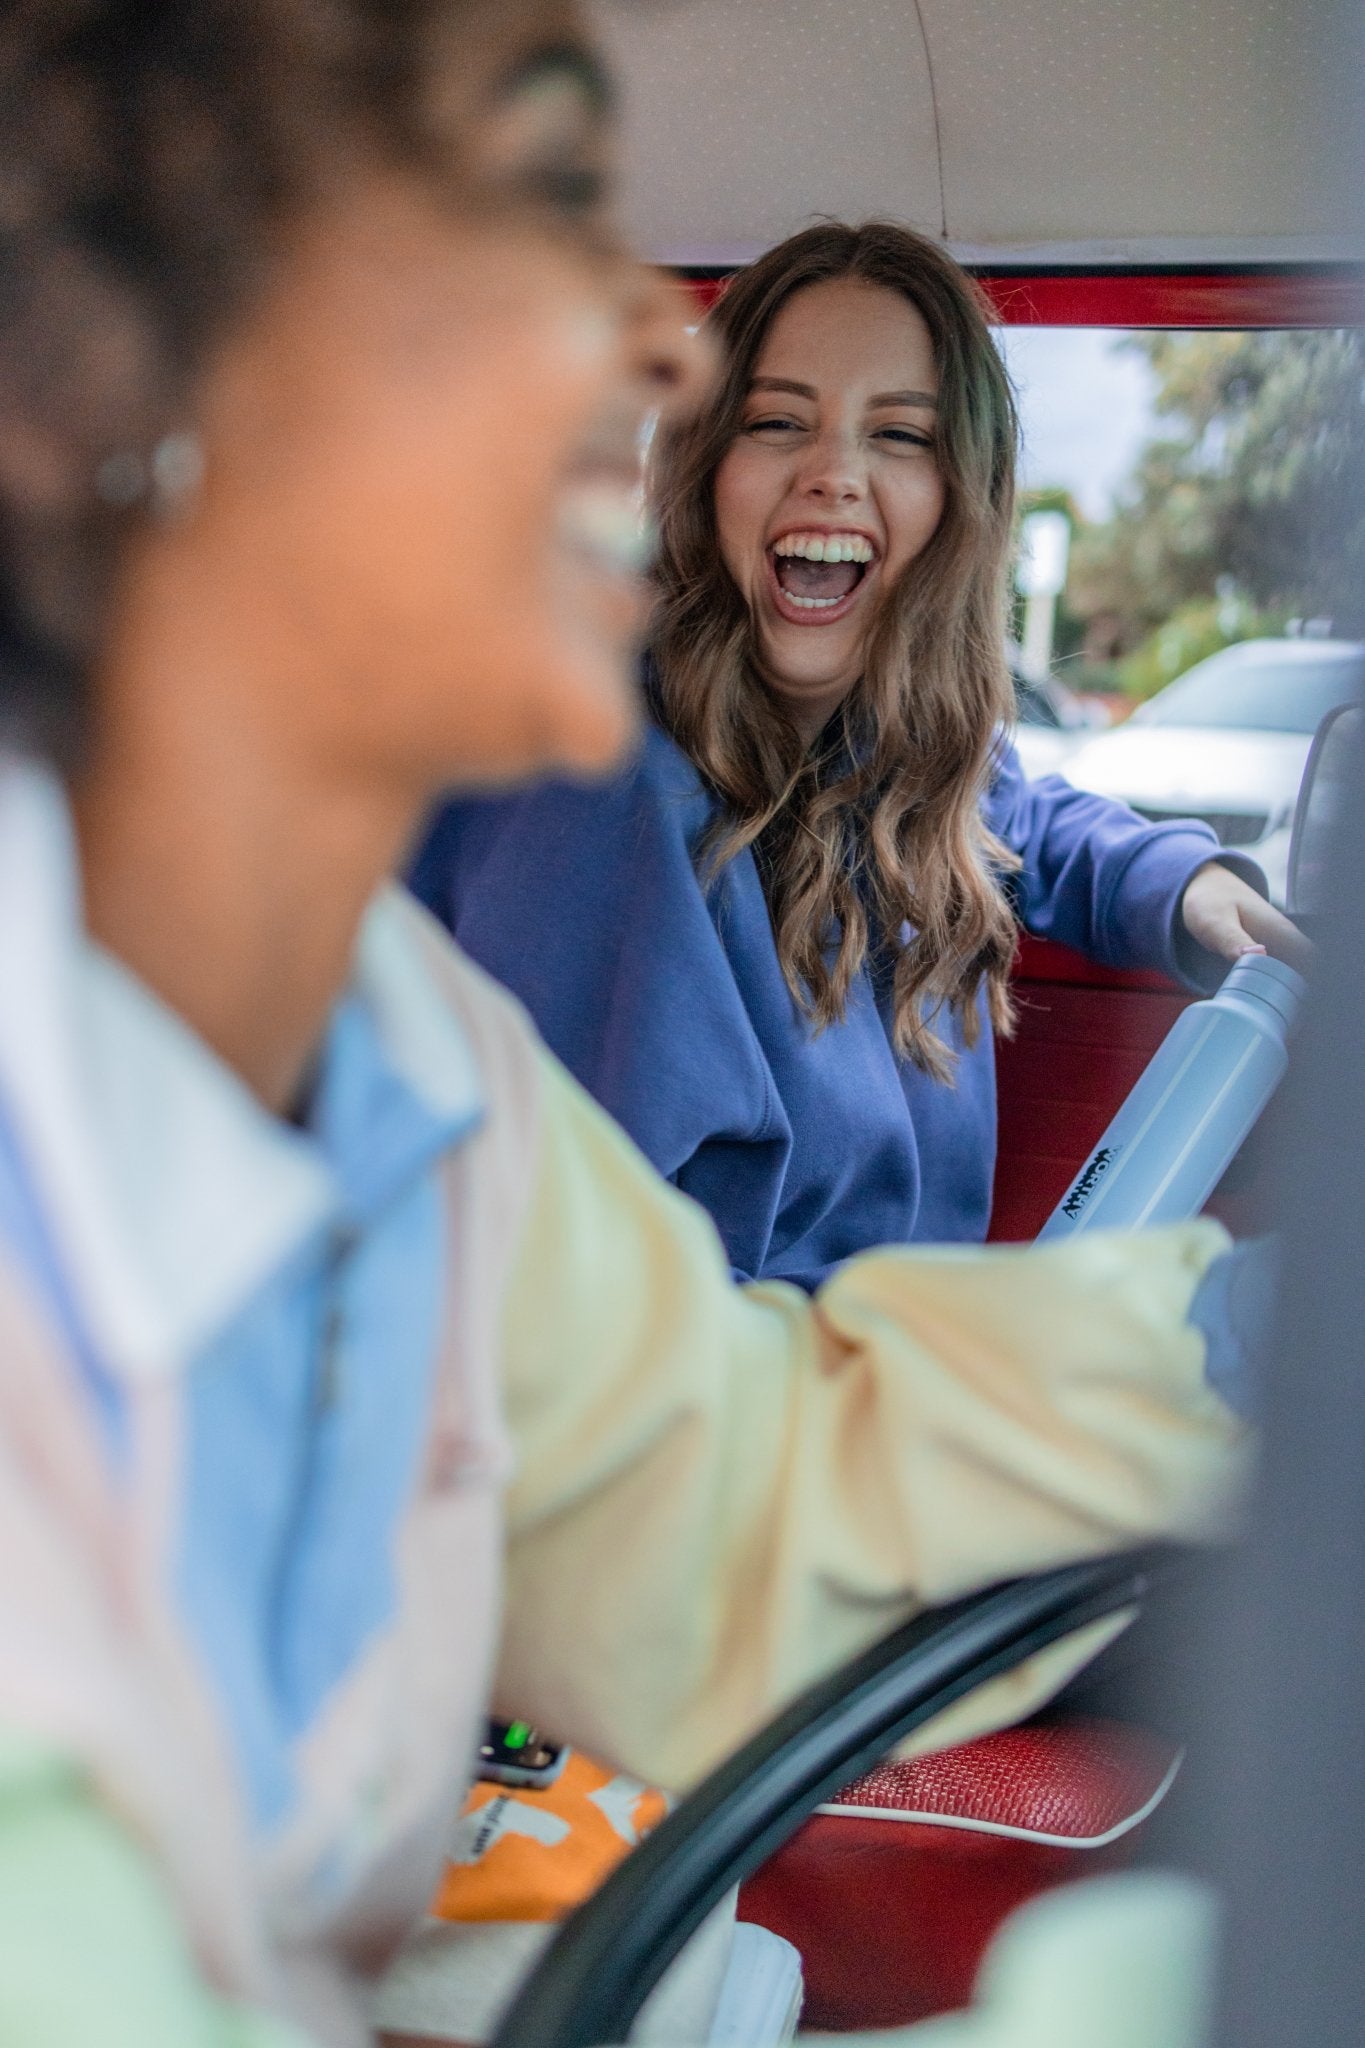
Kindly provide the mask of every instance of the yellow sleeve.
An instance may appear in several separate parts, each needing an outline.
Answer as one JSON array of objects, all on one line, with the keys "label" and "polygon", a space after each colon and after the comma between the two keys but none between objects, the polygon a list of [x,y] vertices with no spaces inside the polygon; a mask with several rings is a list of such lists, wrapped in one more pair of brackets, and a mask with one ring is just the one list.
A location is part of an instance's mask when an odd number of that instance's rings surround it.
[{"label": "yellow sleeve", "polygon": [[853,1260],[812,1300],[784,1283],[735,1288],[709,1217],[660,1180],[620,1131],[546,1054],[539,1179],[508,1293],[504,1395],[519,1462],[510,1491],[507,1619],[497,1685],[498,1703],[643,1776],[676,1788],[693,1780],[796,1691],[913,1612],[989,1581],[1161,1536],[1200,1537],[1226,1522],[1240,1477],[1242,1428],[1203,1383],[1203,1340],[1183,1322],[1197,1279],[1227,1238],[1210,1222],[1133,1238],[1096,1236],[1059,1249],[887,1249]]}]

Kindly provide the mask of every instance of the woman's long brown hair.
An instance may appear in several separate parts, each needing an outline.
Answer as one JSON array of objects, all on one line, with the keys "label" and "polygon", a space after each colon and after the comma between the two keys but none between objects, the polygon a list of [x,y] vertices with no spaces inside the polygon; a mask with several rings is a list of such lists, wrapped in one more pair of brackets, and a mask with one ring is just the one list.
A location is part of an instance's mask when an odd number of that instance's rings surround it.
[{"label": "woman's long brown hair", "polygon": [[[870,952],[891,966],[895,1046],[937,1079],[951,1078],[952,1056],[934,1025],[946,1008],[975,1043],[982,986],[995,1028],[1010,1028],[1008,977],[1017,932],[1001,877],[1019,864],[987,829],[981,809],[1000,729],[1014,714],[1004,650],[1005,571],[1012,524],[1016,416],[1010,388],[973,283],[938,245],[894,223],[827,224],[797,234],[736,275],[707,318],[722,350],[723,378],[703,415],[660,435],[653,457],[653,493],[660,523],[662,591],[653,640],[656,712],[719,799],[718,817],[698,856],[707,880],[744,848],[753,846],[766,891],[781,966],[795,998],[820,1029],[842,1017],[852,983]],[[864,675],[814,746],[806,745],[763,682],[749,609],[721,560],[715,513],[715,475],[737,432],[748,387],[775,317],[797,291],[842,278],[878,285],[909,299],[927,323],[938,369],[937,448],[945,485],[945,508],[933,539],[890,588],[870,632]]]}]

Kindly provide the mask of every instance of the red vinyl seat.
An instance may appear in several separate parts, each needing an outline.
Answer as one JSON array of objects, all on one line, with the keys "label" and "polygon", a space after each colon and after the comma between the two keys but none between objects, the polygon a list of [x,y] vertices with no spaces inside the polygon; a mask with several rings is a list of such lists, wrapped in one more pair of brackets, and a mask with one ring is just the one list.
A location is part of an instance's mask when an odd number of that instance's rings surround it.
[{"label": "red vinyl seat", "polygon": [[806,1987],[803,2026],[838,2031],[905,2024],[968,2004],[978,1964],[991,1936],[1009,1912],[1035,1894],[1071,1879],[1126,1863],[1177,1772],[1180,1757],[1172,1745],[1147,1731],[1114,1721],[1077,1719],[1029,1724],[906,1763],[888,1762],[848,1787],[817,1815],[742,1888],[739,1914],[789,1939],[802,1953]]}]

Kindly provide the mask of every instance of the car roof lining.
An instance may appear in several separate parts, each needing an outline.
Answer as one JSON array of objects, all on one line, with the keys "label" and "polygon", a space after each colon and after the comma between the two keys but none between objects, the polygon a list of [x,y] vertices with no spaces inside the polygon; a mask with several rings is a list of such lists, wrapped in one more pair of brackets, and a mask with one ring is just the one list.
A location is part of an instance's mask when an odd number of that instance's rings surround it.
[{"label": "car roof lining", "polygon": [[1330,0],[1202,0],[1155,0],[1128,8],[1075,0],[800,0],[694,0],[662,6],[599,0],[598,13],[626,88],[627,213],[636,242],[659,262],[728,267],[822,214],[854,219],[890,214],[945,238],[963,259],[978,264],[1178,265],[1360,261],[1365,250],[1355,176],[1359,166],[1357,67],[1345,42],[1352,12]]}]

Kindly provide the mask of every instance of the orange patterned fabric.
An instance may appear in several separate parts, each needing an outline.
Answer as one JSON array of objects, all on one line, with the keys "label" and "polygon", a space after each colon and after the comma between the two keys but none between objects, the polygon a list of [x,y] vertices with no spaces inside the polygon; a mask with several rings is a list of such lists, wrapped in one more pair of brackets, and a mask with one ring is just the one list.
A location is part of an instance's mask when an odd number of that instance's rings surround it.
[{"label": "orange patterned fabric", "polygon": [[557,1782],[543,1790],[511,1788],[481,1781],[469,1793],[430,1913],[441,1919],[470,1922],[551,1922],[559,1919],[599,1887],[627,1852],[662,1820],[670,1807],[667,1795],[571,1750]]}]

